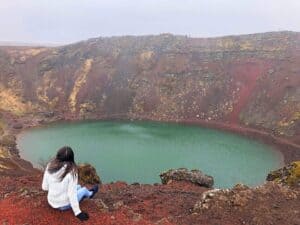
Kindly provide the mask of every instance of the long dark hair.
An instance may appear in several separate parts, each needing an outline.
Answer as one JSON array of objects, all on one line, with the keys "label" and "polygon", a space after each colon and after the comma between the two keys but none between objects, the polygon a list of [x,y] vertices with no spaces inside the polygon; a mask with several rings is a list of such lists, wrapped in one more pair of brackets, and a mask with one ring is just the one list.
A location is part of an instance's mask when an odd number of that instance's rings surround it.
[{"label": "long dark hair", "polygon": [[63,180],[65,176],[69,173],[71,173],[73,177],[77,176],[78,172],[77,166],[74,160],[74,153],[71,147],[67,146],[63,146],[65,147],[60,148],[57,153],[55,158],[53,158],[50,162],[48,166],[48,171],[51,175],[52,174],[56,172],[66,165],[66,167],[64,173],[59,177],[61,181]]}]

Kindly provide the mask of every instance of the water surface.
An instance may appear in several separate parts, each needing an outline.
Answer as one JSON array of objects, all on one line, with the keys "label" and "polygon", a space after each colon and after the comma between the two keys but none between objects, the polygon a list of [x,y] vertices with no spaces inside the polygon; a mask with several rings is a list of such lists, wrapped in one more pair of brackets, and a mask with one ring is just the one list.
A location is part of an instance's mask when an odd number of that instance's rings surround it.
[{"label": "water surface", "polygon": [[159,173],[168,169],[184,167],[191,169],[199,169],[208,174],[213,176],[215,180],[215,187],[229,187],[241,182],[252,186],[264,182],[267,173],[281,164],[281,155],[269,146],[259,142],[234,134],[206,128],[174,124],[150,122],[120,122],[102,121],[92,122],[87,122],[55,124],[40,128],[34,128],[26,131],[19,135],[17,141],[21,156],[37,166],[40,160],[48,160],[56,154],[57,149],[65,145],[71,146],[75,152],[75,161],[80,162],[88,162],[95,166],[103,181],[108,182],[120,180],[128,182],[152,183],[160,182]]}]

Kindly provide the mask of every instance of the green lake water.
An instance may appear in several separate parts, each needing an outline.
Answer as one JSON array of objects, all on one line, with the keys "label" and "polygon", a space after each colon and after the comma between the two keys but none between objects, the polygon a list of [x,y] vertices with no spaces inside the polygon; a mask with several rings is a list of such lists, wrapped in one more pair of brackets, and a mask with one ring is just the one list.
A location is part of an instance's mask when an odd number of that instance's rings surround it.
[{"label": "green lake water", "polygon": [[17,142],[21,157],[30,161],[37,167],[40,160],[48,160],[55,155],[58,148],[68,145],[74,149],[76,162],[87,162],[95,166],[103,182],[108,182],[120,180],[130,183],[136,182],[143,183],[153,183],[160,182],[159,173],[168,169],[184,167],[191,169],[199,169],[208,174],[213,176],[215,181],[215,187],[227,188],[241,182],[251,186],[263,183],[268,172],[280,166],[282,162],[282,155],[267,145],[235,134],[194,126],[188,126],[176,124],[149,122],[116,122],[106,121],[86,122],[64,123],[26,130],[18,136]]}]

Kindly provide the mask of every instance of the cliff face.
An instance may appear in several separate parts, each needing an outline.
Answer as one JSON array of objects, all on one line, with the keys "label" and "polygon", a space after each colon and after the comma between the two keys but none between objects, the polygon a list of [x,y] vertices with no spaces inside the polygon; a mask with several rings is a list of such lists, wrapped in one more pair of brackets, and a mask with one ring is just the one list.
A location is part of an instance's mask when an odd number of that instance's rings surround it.
[{"label": "cliff face", "polygon": [[68,119],[111,117],[109,118],[145,118],[159,120],[183,121],[187,120],[200,121],[214,121],[240,125],[266,131],[292,140],[299,143],[300,135],[300,33],[286,32],[271,33],[203,39],[169,35],[167,34],[156,36],[97,38],[58,48],[6,47],[0,47],[0,111],[18,116],[43,112],[50,112]]}]

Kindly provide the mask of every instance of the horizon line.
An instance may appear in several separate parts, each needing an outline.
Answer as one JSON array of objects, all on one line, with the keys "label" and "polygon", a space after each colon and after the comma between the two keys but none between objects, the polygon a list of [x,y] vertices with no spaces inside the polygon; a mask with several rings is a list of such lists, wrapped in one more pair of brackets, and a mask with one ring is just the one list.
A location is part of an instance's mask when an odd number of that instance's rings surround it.
[{"label": "horizon line", "polygon": [[5,40],[1,41],[0,39],[0,47],[58,47],[75,44],[77,43],[84,42],[95,39],[104,38],[112,38],[133,37],[138,37],[157,36],[161,36],[166,35],[191,38],[200,39],[213,39],[231,37],[243,36],[254,35],[264,34],[271,33],[300,33],[300,31],[288,30],[280,30],[278,31],[272,31],[258,32],[252,33],[230,34],[226,35],[206,36],[200,36],[185,34],[177,34],[168,32],[155,34],[142,34],[138,35],[132,34],[117,35],[105,36],[106,35],[102,36],[91,37],[86,39],[82,39],[77,41],[63,42],[52,42],[44,41],[46,42],[40,41],[36,42],[24,41],[9,41]]}]

